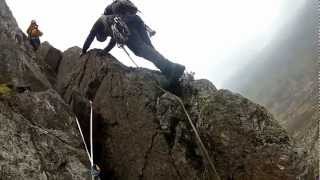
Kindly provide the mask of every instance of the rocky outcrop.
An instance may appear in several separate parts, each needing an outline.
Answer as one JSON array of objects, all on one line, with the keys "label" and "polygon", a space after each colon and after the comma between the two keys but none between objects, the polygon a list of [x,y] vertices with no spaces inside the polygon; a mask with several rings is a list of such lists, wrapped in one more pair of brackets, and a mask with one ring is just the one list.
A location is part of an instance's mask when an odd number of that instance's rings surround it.
[{"label": "rocky outcrop", "polygon": [[52,90],[40,92],[28,92],[0,98],[0,118],[1,122],[0,129],[0,137],[1,141],[0,150],[0,178],[4,180],[15,179],[26,179],[30,180],[39,179],[84,179],[88,175],[88,171],[86,167],[87,161],[86,157],[81,147],[81,143],[72,112],[67,110],[68,108],[58,94]]},{"label": "rocky outcrop", "polygon": [[[159,83],[165,81],[164,77],[158,72],[142,69],[126,67],[110,55],[102,57],[98,55],[98,50],[93,50],[79,59],[80,49],[75,47],[64,52],[58,74],[57,89],[66,102],[70,104],[84,126],[88,123],[89,108],[88,101],[92,100],[94,105],[95,123],[95,147],[97,152],[96,161],[107,175],[102,178],[123,179],[208,179],[213,176],[206,161],[202,155],[192,130],[180,105],[171,93],[164,93],[157,87]],[[215,164],[222,179],[286,179],[295,179],[295,174],[300,171],[295,168],[295,162],[298,156],[295,152],[286,133],[264,108],[239,95],[226,90],[217,90],[208,80],[195,80],[189,75],[185,75],[181,83],[181,98],[197,128]]]},{"label": "rocky outcrop", "polygon": [[[87,140],[90,113],[89,100],[93,101],[94,121],[94,160],[102,170],[101,179],[191,179],[213,179],[213,174],[208,165],[208,161],[204,157],[181,105],[172,93],[163,91],[158,87],[167,80],[160,72],[139,68],[126,67],[110,55],[100,56],[99,50],[91,50],[86,55],[79,57],[81,49],[75,46],[62,53],[47,43],[42,44],[41,48],[35,53],[31,50],[26,39],[18,40],[17,35],[25,37],[17,26],[4,1],[0,0],[1,18],[0,84],[7,88],[6,93],[0,95],[0,142],[6,142],[0,145],[0,179],[88,179],[88,162],[75,121],[75,114],[79,119]],[[192,75],[185,74],[177,89],[183,105],[190,116],[222,180],[241,179],[270,180],[288,180],[295,179],[297,174],[303,171],[303,167],[297,167],[296,163],[299,158],[287,134],[264,108],[239,95],[226,90],[217,90],[209,80],[194,80]]]},{"label": "rocky outcrop", "polygon": [[62,52],[57,49],[51,46],[48,42],[43,42],[45,43],[42,43],[36,55],[35,61],[38,63],[42,71],[45,75],[51,84],[56,84],[57,76],[56,72],[60,64],[60,62],[62,58]]},{"label": "rocky outcrop", "polygon": [[38,63],[38,59],[30,47],[25,36],[18,27],[9,9],[6,5],[4,0],[0,0],[0,84],[7,89],[5,94],[0,93],[0,180],[23,179],[27,180],[44,179],[86,179],[88,176],[88,163],[85,152],[82,147],[81,140],[74,120],[75,116],[56,91],[52,89],[52,84],[47,78],[43,70],[45,67]]},{"label": "rocky outcrop", "polygon": [[6,0],[1,0],[0,3],[0,10],[1,8],[0,15],[0,20],[1,18],[0,25],[0,42],[15,42],[15,43],[24,47],[25,45],[24,43],[26,39],[26,37],[20,29],[17,24],[12,14],[5,1]]}]

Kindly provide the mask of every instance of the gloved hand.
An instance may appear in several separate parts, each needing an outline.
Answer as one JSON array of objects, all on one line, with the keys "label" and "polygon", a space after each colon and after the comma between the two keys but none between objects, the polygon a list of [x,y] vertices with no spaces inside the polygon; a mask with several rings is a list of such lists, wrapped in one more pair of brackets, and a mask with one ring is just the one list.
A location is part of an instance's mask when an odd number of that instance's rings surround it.
[{"label": "gloved hand", "polygon": [[150,37],[154,36],[156,33],[157,32],[153,30],[149,32]]},{"label": "gloved hand", "polygon": [[81,57],[86,54],[86,51],[82,51],[80,54],[80,58]]}]

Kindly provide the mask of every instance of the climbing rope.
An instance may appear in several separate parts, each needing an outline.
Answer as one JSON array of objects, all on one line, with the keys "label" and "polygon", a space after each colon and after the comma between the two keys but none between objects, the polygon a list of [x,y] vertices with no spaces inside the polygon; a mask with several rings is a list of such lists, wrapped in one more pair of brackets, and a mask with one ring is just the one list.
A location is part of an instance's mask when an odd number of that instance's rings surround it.
[{"label": "climbing rope", "polygon": [[92,101],[89,101],[90,105],[90,148],[91,166],[93,167],[94,164],[93,159],[93,141],[92,143],[93,137],[93,131],[92,133],[93,125],[93,114]]},{"label": "climbing rope", "polygon": [[76,122],[80,133],[82,138],[83,143],[85,147],[86,152],[91,164],[92,164],[91,159],[91,157],[86,144],[85,141],[81,128],[81,127],[77,118],[76,116],[75,120],[76,118]]},{"label": "climbing rope", "polygon": [[84,137],[82,130],[82,129],[79,122],[77,117],[75,118],[76,120],[77,125],[82,138],[83,143],[85,147],[86,152],[90,162],[91,166],[91,172],[90,170],[91,179],[94,180],[96,176],[97,177],[98,177],[100,173],[100,168],[96,165],[94,164],[93,155],[94,154],[93,151],[93,112],[92,101],[88,101],[90,102],[90,153],[89,151],[86,143]]},{"label": "climbing rope", "polygon": [[133,60],[128,52],[123,45],[118,45],[119,48],[122,48],[129,58],[138,69],[139,67],[134,60]]},{"label": "climbing rope", "polygon": [[[188,120],[189,124],[190,124],[198,142],[200,146],[200,148],[205,158],[208,162],[212,171],[214,176],[214,180],[220,180],[220,178],[217,172],[214,164],[211,159],[209,154],[199,134],[199,133],[191,119],[189,114],[186,109],[181,98],[164,89],[156,83],[156,87],[162,91],[164,93],[170,94],[172,96],[178,101],[182,108]],[[90,153],[89,151],[84,138],[80,124],[77,118],[76,119],[76,120],[80,134],[81,134],[82,140],[85,146],[86,151],[91,164],[91,174],[92,180],[99,175],[100,171],[99,167],[98,166],[94,164],[93,157],[93,130],[92,132],[93,126],[93,112],[92,101],[90,101]],[[140,68],[136,62],[133,59],[125,48],[125,47],[121,45],[118,47],[122,48],[129,58],[135,65],[138,68]]]},{"label": "climbing rope", "polygon": [[[171,95],[178,101],[182,108],[187,118],[190,125],[191,125],[192,129],[195,134],[197,141],[199,142],[200,148],[203,154],[207,160],[214,175],[215,180],[221,180],[220,177],[217,172],[214,164],[211,159],[207,150],[194,124],[191,119],[189,114],[186,109],[183,102],[179,97],[172,93],[164,89],[160,86],[157,84],[156,83],[156,87],[162,91],[164,93],[166,93]],[[137,68],[140,68],[127,51],[124,46],[120,46],[118,47],[122,48],[132,62],[134,63]]]}]

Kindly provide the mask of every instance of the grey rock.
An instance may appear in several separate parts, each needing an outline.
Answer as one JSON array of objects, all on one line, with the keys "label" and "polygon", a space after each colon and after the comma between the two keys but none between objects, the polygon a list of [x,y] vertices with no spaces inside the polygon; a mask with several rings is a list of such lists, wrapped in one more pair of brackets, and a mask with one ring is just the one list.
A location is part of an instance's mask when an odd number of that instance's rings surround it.
[{"label": "grey rock", "polygon": [[1,75],[0,78],[0,82],[3,83],[9,84],[15,87],[27,87],[35,91],[40,91],[45,90],[51,88],[51,84],[50,83],[45,76],[30,54],[25,52],[21,47],[13,42],[2,42],[1,40],[0,45],[1,50],[0,53],[0,60],[1,58],[0,71]]},{"label": "grey rock", "polygon": [[26,49],[27,49],[25,42],[27,38],[23,33],[18,26],[16,21],[12,15],[12,14],[5,1],[6,0],[0,0],[0,10],[1,8],[0,15],[0,42],[12,41],[17,44],[21,46]]},{"label": "grey rock", "polygon": [[88,178],[88,161],[82,147],[81,139],[76,126],[72,112],[68,111],[67,105],[63,103],[62,99],[54,91],[50,90],[45,92],[27,92],[13,96],[0,99],[0,141],[5,143],[0,144],[0,178],[5,180],[14,179],[28,179],[32,180],[37,179],[84,179]]},{"label": "grey rock", "polygon": [[0,7],[1,10],[0,15],[0,61],[1,59],[0,68],[0,83],[5,83],[11,85],[15,87],[27,87],[32,90],[39,91],[47,89],[52,86],[42,73],[39,67],[35,61],[35,56],[32,51],[26,37],[23,33],[19,28],[4,0],[0,0]]},{"label": "grey rock", "polygon": [[[14,87],[28,86],[23,92],[12,88],[12,93],[0,96],[0,142],[6,142],[0,145],[0,179],[69,179],[88,179],[88,168],[89,164],[75,121],[75,115],[79,118],[86,140],[89,136],[90,100],[93,101],[93,125],[94,134],[93,138],[95,161],[102,170],[101,179],[155,179],[159,180],[176,179],[213,179],[213,175],[204,157],[180,103],[173,94],[160,90],[160,84],[166,84],[166,78],[158,71],[153,71],[141,68],[128,68],[110,55],[99,56],[99,50],[92,50],[80,58],[81,49],[77,47],[70,48],[62,54],[47,43],[42,44],[38,52],[34,53],[25,40],[17,40],[19,35],[23,36],[4,1],[0,0],[0,30],[1,45],[0,83],[10,84]],[[294,180],[296,175],[303,172],[303,168],[296,165],[299,154],[295,150],[287,134],[273,117],[262,107],[239,95],[226,90],[218,90],[207,80],[194,80],[192,75],[185,75],[177,91],[199,134],[216,168],[221,179]]]},{"label": "grey rock", "polygon": [[[89,100],[93,100],[95,119],[95,145],[97,152],[97,162],[106,174],[103,178],[124,179],[211,179],[212,174],[197,144],[194,134],[178,101],[169,93],[164,93],[157,87],[160,82],[165,81],[163,76],[158,72],[143,69],[129,68],[123,65],[110,55],[102,57],[98,55],[98,50],[89,51],[87,55],[80,58],[77,56],[78,51],[71,50],[64,52],[64,59],[71,57],[77,57],[73,61],[71,75],[62,93],[63,98],[72,105],[78,117],[82,117],[80,121],[88,127]],[[181,98],[196,126],[217,168],[221,178],[250,179],[274,180],[279,179],[294,179],[301,170],[295,166],[298,157],[287,134],[273,117],[266,109],[239,95],[226,90],[218,90],[207,80],[195,80],[187,76],[182,83]]]},{"label": "grey rock", "polygon": [[62,52],[52,46],[47,42],[43,42],[37,51],[35,61],[36,59],[37,64],[39,64],[40,68],[45,75],[46,77],[53,86],[56,84],[57,74],[58,69],[60,62],[62,58]]},{"label": "grey rock", "polygon": [[47,64],[48,64],[50,68],[51,68],[53,72],[57,72],[58,70],[59,65],[62,58],[62,54],[61,51],[55,48],[51,45],[50,46],[49,42],[45,42],[41,44],[40,50],[37,51],[37,56],[38,54],[37,60],[42,60]]},{"label": "grey rock", "polygon": [[90,167],[75,121],[75,117],[73,113],[56,91],[52,89],[53,85],[48,79],[45,73],[46,68],[45,63],[41,63],[44,59],[40,59],[31,48],[25,36],[18,26],[4,0],[0,0],[0,84],[6,84],[10,89],[10,94],[0,94],[0,180],[33,180],[58,179],[73,180],[89,179],[88,167]]}]

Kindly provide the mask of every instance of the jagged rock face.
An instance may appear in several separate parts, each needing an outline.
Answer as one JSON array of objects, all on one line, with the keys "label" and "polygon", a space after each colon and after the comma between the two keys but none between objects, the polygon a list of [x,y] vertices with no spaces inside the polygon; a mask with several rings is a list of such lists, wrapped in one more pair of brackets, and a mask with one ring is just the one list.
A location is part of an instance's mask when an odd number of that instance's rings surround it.
[{"label": "jagged rock face", "polygon": [[0,56],[1,60],[0,73],[0,82],[3,83],[9,84],[15,87],[29,87],[36,91],[40,91],[51,87],[51,85],[48,81],[43,75],[38,66],[33,59],[34,59],[34,54],[30,53],[31,51],[30,45],[28,45],[26,37],[18,27],[16,22],[11,13],[4,0],[0,0],[0,7],[1,10],[0,15]]},{"label": "jagged rock face", "polygon": [[27,92],[13,96],[0,99],[0,119],[1,123],[0,130],[0,139],[2,143],[0,146],[0,178],[5,180],[14,179],[26,179],[30,180],[41,179],[84,179],[88,174],[87,170],[84,164],[86,163],[86,157],[81,147],[81,144],[72,112],[66,110],[68,108],[58,94],[51,90],[41,92]]},{"label": "jagged rock face", "polygon": [[[56,87],[66,101],[71,104],[74,111],[80,118],[83,125],[87,130],[89,115],[89,99],[93,101],[95,118],[94,140],[95,139],[96,160],[104,173],[102,179],[212,179],[212,173],[198,146],[194,134],[178,101],[169,93],[162,92],[157,86],[157,82],[165,81],[164,77],[158,72],[143,69],[131,68],[125,66],[109,55],[102,57],[98,56],[98,50],[93,50],[83,57],[79,58],[80,49],[75,47],[64,52],[58,73],[58,79]],[[299,171],[295,166],[297,156],[286,133],[264,108],[239,95],[234,94],[226,90],[217,90],[208,80],[193,80],[190,76],[185,76],[181,83],[181,97],[207,148],[212,160],[215,164],[221,179],[256,179],[260,180],[293,179]]]},{"label": "jagged rock face", "polygon": [[19,28],[14,18],[11,13],[11,12],[6,3],[5,0],[0,0],[0,10],[1,8],[0,15],[0,20],[1,18],[0,25],[0,42],[4,42],[13,41],[19,44],[20,45],[24,46],[24,42],[26,39],[26,37]]},{"label": "jagged rock face", "polygon": [[0,42],[0,49],[1,47],[0,56],[1,60],[0,71],[1,75],[0,78],[0,82],[8,84],[16,88],[25,88],[27,87],[34,91],[42,91],[52,87],[50,83],[45,76],[41,71],[39,67],[34,60],[31,51],[27,52],[23,50],[20,46],[13,42]]},{"label": "jagged rock face", "polygon": [[[213,175],[203,155],[181,105],[173,95],[158,88],[158,83],[166,81],[159,71],[126,67],[110,55],[102,57],[98,55],[98,50],[92,50],[82,57],[79,57],[81,49],[76,46],[62,53],[45,42],[37,53],[33,52],[25,39],[19,40],[18,35],[25,37],[17,26],[4,0],[0,0],[1,57],[0,72],[0,83],[10,85],[12,92],[8,95],[0,95],[0,142],[7,142],[0,145],[0,179],[89,179],[87,169],[89,164],[74,120],[74,113],[78,116],[87,140],[90,113],[89,100],[93,100],[94,118],[94,160],[102,169],[101,179],[213,179]],[[295,167],[298,156],[295,152],[286,133],[265,109],[241,96],[226,90],[218,90],[207,80],[195,80],[189,75],[185,75],[181,82],[180,97],[199,133],[221,179],[292,180],[302,170]]]},{"label": "jagged rock face", "polygon": [[39,64],[41,69],[44,73],[51,84],[56,84],[57,76],[57,74],[56,73],[59,66],[60,62],[62,58],[62,52],[57,49],[51,46],[48,42],[43,42],[45,43],[42,43],[36,55],[36,59],[37,64]]},{"label": "jagged rock face", "polygon": [[85,152],[82,147],[81,140],[75,121],[75,116],[56,91],[51,88],[54,81],[50,82],[45,71],[47,63],[38,63],[45,59],[37,58],[36,54],[31,49],[25,36],[19,28],[4,0],[0,0],[0,84],[6,84],[9,88],[9,94],[0,94],[0,180],[16,180],[23,179],[27,180],[64,179],[88,179],[88,161]]}]

